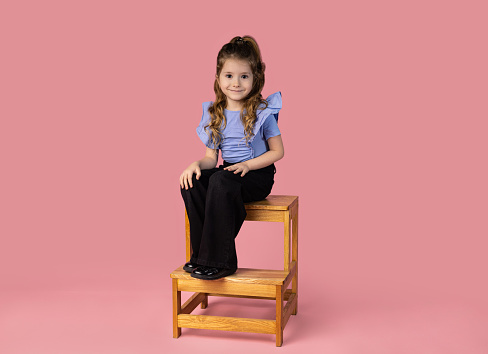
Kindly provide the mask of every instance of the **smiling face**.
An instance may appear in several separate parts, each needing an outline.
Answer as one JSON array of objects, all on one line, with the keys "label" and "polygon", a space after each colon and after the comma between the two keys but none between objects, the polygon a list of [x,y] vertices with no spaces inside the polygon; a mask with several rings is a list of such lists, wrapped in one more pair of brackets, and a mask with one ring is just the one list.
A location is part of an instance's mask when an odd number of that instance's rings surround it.
[{"label": "smiling face", "polygon": [[227,98],[227,104],[226,108],[229,110],[241,110],[244,100],[252,90],[253,78],[251,67],[247,61],[243,60],[229,58],[225,62],[217,79],[220,88]]}]

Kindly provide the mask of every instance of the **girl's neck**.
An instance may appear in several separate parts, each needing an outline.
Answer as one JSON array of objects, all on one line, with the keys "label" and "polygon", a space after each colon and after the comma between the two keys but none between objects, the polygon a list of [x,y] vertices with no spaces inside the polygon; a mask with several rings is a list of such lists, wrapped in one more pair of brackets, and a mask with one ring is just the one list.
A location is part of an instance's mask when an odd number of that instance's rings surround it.
[{"label": "girl's neck", "polygon": [[225,109],[229,110],[230,111],[241,111],[243,107],[243,103],[234,101],[231,101],[227,100],[227,103]]}]

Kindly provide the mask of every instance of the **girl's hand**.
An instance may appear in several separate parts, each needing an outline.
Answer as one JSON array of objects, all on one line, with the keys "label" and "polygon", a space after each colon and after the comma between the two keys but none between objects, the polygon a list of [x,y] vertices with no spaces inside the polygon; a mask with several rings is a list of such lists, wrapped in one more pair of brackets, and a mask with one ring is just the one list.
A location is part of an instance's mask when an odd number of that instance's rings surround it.
[{"label": "girl's hand", "polygon": [[201,174],[201,170],[198,162],[194,162],[186,168],[180,176],[180,184],[181,188],[186,188],[184,189],[188,190],[188,185],[191,189],[193,187],[192,182],[192,177],[195,172],[196,177],[197,181],[200,178]]},{"label": "girl's hand", "polygon": [[224,168],[224,170],[233,171],[234,171],[234,175],[235,174],[241,173],[241,177],[242,177],[250,170],[248,165],[245,160],[244,162],[238,163]]}]

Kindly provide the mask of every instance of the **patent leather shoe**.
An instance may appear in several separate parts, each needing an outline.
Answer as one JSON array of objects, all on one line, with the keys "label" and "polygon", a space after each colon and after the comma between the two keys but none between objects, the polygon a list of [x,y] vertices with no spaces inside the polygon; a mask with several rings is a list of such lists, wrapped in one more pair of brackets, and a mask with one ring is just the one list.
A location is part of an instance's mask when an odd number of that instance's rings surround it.
[{"label": "patent leather shoe", "polygon": [[213,267],[205,266],[201,266],[197,268],[191,273],[192,277],[200,279],[209,280],[213,280],[228,276],[236,272],[237,269],[230,269]]},{"label": "patent leather shoe", "polygon": [[200,266],[199,265],[195,263],[190,262],[186,262],[182,269],[189,273],[193,273],[191,272]]}]

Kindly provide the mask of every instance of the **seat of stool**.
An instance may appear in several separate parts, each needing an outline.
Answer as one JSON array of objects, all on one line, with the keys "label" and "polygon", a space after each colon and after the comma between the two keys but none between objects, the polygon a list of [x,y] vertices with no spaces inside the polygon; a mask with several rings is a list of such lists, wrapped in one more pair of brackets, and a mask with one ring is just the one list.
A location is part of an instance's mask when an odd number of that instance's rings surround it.
[{"label": "seat of stool", "polygon": [[266,199],[259,201],[245,203],[245,207],[247,215],[246,218],[247,221],[257,221],[280,222],[284,222],[288,219],[286,213],[290,212],[297,207],[298,201],[298,196],[274,195],[269,195]]},{"label": "seat of stool", "polygon": [[259,201],[245,203],[246,210],[290,210],[298,200],[298,196],[278,195],[269,195],[266,199]]}]

